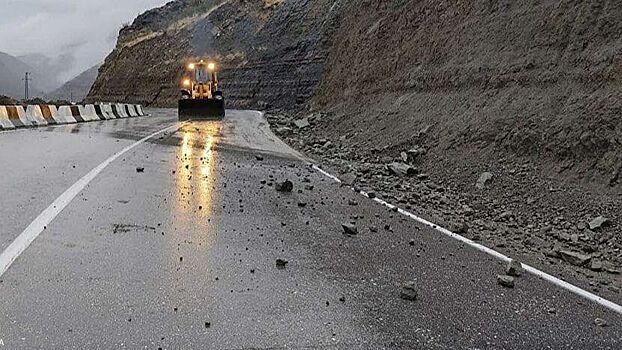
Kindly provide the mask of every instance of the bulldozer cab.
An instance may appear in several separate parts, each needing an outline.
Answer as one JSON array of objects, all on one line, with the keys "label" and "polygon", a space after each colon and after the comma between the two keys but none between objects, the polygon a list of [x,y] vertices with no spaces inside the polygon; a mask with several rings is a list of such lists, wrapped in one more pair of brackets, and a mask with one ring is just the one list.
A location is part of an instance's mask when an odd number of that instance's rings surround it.
[{"label": "bulldozer cab", "polygon": [[[213,81],[212,76],[212,75],[208,70],[208,69],[207,65],[203,64],[202,64],[195,67],[195,80],[197,84],[207,84]],[[215,71],[213,74],[215,75]]]},{"label": "bulldozer cab", "polygon": [[178,105],[179,107],[178,112],[180,120],[195,120],[221,118],[225,116],[224,98],[223,94],[218,88],[218,79],[217,66],[215,62],[200,60],[200,61],[187,64],[185,77],[182,83],[183,87],[181,91],[182,95]]},{"label": "bulldozer cab", "polygon": [[218,87],[216,67],[215,63],[211,62],[204,62],[202,59],[200,62],[188,64],[188,73],[187,78],[183,81],[184,87],[188,93],[184,94],[183,89],[181,93],[194,99],[208,99],[214,97],[214,93]]}]

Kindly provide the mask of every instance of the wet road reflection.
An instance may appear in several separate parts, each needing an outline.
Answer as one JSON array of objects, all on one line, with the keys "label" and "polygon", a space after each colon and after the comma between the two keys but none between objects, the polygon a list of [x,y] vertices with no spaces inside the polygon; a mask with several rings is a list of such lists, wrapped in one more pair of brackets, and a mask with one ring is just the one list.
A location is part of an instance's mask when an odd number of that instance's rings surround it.
[{"label": "wet road reflection", "polygon": [[199,218],[209,216],[212,207],[216,157],[214,150],[220,130],[220,123],[214,122],[205,122],[203,123],[193,123],[185,125],[177,132],[181,133],[182,138],[176,159],[176,193],[175,216],[179,218],[187,217],[191,213],[197,212]]}]

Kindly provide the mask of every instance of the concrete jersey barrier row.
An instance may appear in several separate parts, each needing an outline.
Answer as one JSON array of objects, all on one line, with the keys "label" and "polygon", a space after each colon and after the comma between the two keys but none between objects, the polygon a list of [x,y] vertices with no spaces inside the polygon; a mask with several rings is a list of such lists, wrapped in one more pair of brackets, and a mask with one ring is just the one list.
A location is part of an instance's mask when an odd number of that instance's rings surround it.
[{"label": "concrete jersey barrier row", "polygon": [[51,105],[29,105],[25,108],[22,106],[0,106],[0,130],[9,130],[18,128],[66,124],[114,119],[123,118],[146,116],[141,105],[121,104],[112,104],[105,103],[101,104],[95,104],[62,106],[58,107]]},{"label": "concrete jersey barrier row", "polygon": [[15,127],[8,117],[8,112],[5,106],[0,106],[0,129],[5,130],[12,129],[16,128]]}]

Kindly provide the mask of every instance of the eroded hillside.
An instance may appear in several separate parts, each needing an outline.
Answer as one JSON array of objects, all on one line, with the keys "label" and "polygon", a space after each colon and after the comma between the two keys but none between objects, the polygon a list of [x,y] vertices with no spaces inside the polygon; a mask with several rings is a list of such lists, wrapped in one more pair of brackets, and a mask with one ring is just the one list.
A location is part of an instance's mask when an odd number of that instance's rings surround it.
[{"label": "eroded hillside", "polygon": [[[328,129],[352,134],[352,141],[365,148],[400,147],[413,146],[415,134],[424,126],[430,127],[430,142],[439,152],[492,148],[508,150],[517,155],[536,156],[551,161],[553,171],[569,172],[581,179],[596,180],[616,185],[622,165],[622,99],[622,43],[619,39],[622,29],[622,9],[617,1],[495,1],[390,1],[368,0],[350,8],[337,35],[325,76],[316,98],[318,106],[328,106],[348,117],[338,116],[323,125]],[[374,125],[362,129],[358,125]]]},{"label": "eroded hillside", "polygon": [[338,14],[337,6],[333,0],[308,1],[294,0],[228,0],[180,0],[143,14],[121,31],[116,48],[100,70],[99,76],[89,95],[90,100],[112,100],[133,101],[153,106],[174,106],[179,95],[179,86],[185,61],[196,57],[210,57],[217,60],[222,66],[221,79],[230,106],[247,107],[290,106],[307,101],[320,79]]}]

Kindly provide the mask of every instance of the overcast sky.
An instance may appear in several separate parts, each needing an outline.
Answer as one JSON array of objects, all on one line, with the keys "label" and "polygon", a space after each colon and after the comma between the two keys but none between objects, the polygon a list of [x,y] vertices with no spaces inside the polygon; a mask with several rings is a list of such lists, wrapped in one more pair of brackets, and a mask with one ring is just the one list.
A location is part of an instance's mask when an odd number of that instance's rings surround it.
[{"label": "overcast sky", "polygon": [[35,53],[41,53],[53,58],[61,57],[72,67],[62,74],[62,78],[69,79],[96,64],[102,62],[115,45],[118,31],[124,23],[131,22],[139,14],[147,10],[164,4],[171,0],[0,0],[0,51],[16,56]]}]

